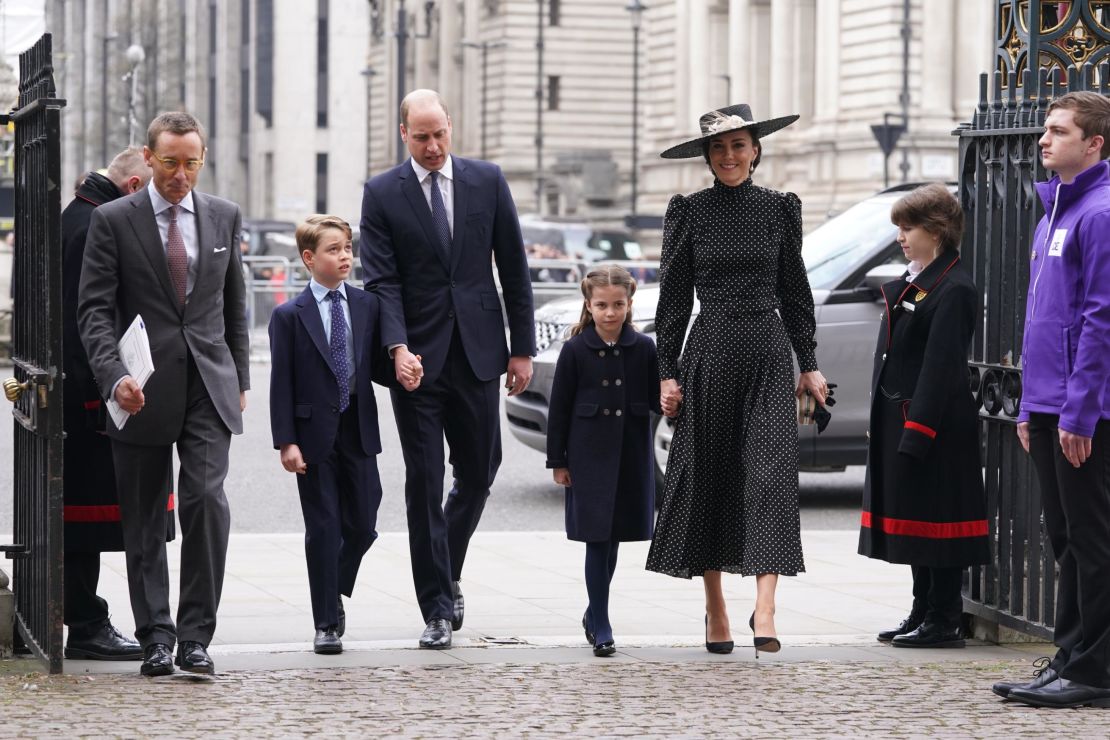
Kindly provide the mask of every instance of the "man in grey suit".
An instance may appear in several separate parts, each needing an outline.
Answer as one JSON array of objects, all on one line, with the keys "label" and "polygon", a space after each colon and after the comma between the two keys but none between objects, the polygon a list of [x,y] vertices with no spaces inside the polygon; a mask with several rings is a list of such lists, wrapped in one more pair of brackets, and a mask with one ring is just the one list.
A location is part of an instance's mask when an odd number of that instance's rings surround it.
[{"label": "man in grey suit", "polygon": [[[131,602],[144,655],[141,675],[156,676],[172,674],[174,663],[190,673],[215,673],[206,648],[213,636],[223,580],[230,519],[224,488],[231,434],[241,433],[249,379],[245,291],[239,254],[241,215],[237,204],[194,190],[206,154],[204,130],[197,120],[186,112],[161,113],[149,126],[144,156],[154,172],[149,187],[97,208],[90,224],[79,290],[78,318],[82,340],[102,396],[115,399],[130,416],[121,429],[109,420],[108,428],[117,475]],[[181,584],[176,626],[170,615],[165,540],[167,500],[163,477],[175,443],[180,461],[177,509],[181,526]],[[143,389],[128,373],[116,345],[137,314],[141,316],[150,340],[154,371]],[[175,659],[172,652],[176,640],[180,641]]]}]

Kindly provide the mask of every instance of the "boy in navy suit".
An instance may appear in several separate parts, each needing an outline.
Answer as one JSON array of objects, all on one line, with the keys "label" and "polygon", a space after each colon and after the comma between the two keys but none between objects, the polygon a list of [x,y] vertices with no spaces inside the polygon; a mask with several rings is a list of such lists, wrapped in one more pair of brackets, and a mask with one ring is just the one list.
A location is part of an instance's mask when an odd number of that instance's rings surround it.
[{"label": "boy in navy suit", "polygon": [[[297,298],[274,309],[269,326],[271,353],[270,413],[274,448],[280,450],[282,467],[296,475],[306,532],[305,543],[313,617],[315,624],[314,652],[331,655],[341,652],[345,623],[342,594],[350,596],[362,557],[376,538],[376,517],[382,494],[375,456],[381,451],[376,406],[370,379],[392,370],[386,347],[397,343],[397,338],[383,336],[384,310],[376,296],[345,283],[353,263],[351,226],[337,216],[312,215],[296,228],[296,242],[312,278],[308,286]],[[419,386],[420,365],[415,359],[400,378],[407,391]]]}]

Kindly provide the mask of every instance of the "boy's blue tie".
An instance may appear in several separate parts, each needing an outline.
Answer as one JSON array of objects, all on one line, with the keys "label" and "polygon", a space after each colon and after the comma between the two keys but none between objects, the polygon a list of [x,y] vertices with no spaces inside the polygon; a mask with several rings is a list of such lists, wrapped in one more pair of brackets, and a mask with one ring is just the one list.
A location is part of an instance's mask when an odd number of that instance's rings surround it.
[{"label": "boy's blue tie", "polygon": [[440,241],[440,246],[445,257],[450,261],[451,249],[451,234],[446,211],[438,183],[439,172],[434,170],[430,173],[431,183],[431,198],[430,198],[433,223]]},{"label": "boy's blue tie", "polygon": [[346,340],[346,332],[347,328],[342,305],[342,296],[338,290],[330,290],[327,297],[331,302],[330,316],[331,320],[330,340],[329,345],[339,389],[339,412],[345,411],[349,404],[349,383],[350,369],[348,365],[348,360]]}]

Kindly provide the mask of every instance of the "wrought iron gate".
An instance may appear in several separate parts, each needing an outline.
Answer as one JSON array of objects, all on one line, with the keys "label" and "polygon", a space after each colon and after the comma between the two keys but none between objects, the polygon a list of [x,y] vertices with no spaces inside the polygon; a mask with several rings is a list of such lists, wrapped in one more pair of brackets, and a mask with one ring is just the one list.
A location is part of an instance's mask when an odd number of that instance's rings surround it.
[{"label": "wrought iron gate", "polygon": [[1049,179],[1040,163],[1038,143],[1050,102],[1070,90],[1093,90],[1110,95],[1110,2],[1099,0],[1066,3],[1047,0],[998,0],[996,12],[997,70],[980,78],[980,100],[971,122],[959,127],[960,199],[967,216],[962,252],[986,304],[985,321],[978,327],[969,364],[979,399],[991,539],[995,558],[990,566],[972,568],[965,593],[965,611],[1002,626],[1042,638],[1051,638],[1054,621],[1056,567],[1042,521],[1040,495],[1030,459],[1017,443],[1015,424],[1021,392],[1020,358],[1032,236],[1043,210],[1033,182]]},{"label": "wrought iron gate", "polygon": [[16,376],[4,383],[5,392],[14,403],[14,544],[0,546],[13,561],[12,589],[16,600],[17,638],[54,673],[62,671],[63,557],[61,326],[62,273],[61,267],[59,118],[66,101],[55,98],[50,34],[46,34],[30,49],[21,54],[18,108],[0,120],[15,122],[15,242],[12,277],[14,301],[12,356]]}]

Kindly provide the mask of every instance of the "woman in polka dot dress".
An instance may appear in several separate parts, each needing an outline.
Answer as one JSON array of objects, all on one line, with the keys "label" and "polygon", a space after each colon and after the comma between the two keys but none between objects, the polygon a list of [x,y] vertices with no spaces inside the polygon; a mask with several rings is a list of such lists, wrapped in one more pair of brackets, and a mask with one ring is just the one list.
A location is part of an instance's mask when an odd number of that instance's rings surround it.
[{"label": "woman in polka dot dress", "polygon": [[[701,136],[663,152],[663,158],[704,157],[715,175],[714,186],[688,196],[674,195],[665,214],[660,295],[656,320],[662,408],[680,407],[667,467],[663,499],[646,568],[684,579],[702,575],[706,597],[706,648],[712,652],[731,652],[733,644],[721,583],[721,572],[757,576],[756,606],[750,622],[757,652],[779,650],[774,621],[777,575],[795,575],[804,570],[798,503],[798,445],[795,397],[807,391],[823,406],[828,385],[816,366],[813,301],[800,251],[802,232],[798,196],[755,186],[750,179],[761,157],[761,138],[796,121],[798,115],[755,122],[749,107],[743,104],[713,111],[700,117]],[[696,290],[701,309],[682,350]],[[798,358],[801,375],[795,387],[790,347]]]}]

